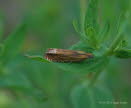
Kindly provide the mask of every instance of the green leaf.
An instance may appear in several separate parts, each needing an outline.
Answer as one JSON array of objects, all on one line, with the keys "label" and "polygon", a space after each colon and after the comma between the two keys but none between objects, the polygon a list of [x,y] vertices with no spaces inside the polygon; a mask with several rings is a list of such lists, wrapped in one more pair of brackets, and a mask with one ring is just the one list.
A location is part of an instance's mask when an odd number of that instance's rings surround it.
[{"label": "green leaf", "polygon": [[90,45],[91,46],[95,49],[99,48],[98,47],[97,42],[98,44],[98,41],[96,37],[96,32],[94,28],[90,27],[86,29],[86,33],[88,41],[88,45],[89,43]]},{"label": "green leaf", "polygon": [[74,50],[82,50],[83,51],[92,53],[94,51],[93,47],[92,49],[90,45],[86,45],[88,44],[84,41],[80,41],[70,47],[69,49]]},{"label": "green leaf", "polygon": [[71,93],[71,100],[74,108],[89,108],[87,107],[92,108],[115,108],[115,105],[111,103],[114,102],[114,99],[112,94],[107,88],[103,87],[99,88],[101,87],[95,87],[89,88],[87,84],[82,84],[84,85],[80,85],[74,88]]},{"label": "green leaf", "polygon": [[10,34],[6,40],[5,39],[4,46],[4,50],[2,54],[2,61],[4,62],[8,62],[9,60],[17,55],[20,49],[21,48],[25,38],[27,30],[26,26],[28,26],[24,23],[19,26],[21,27],[18,27],[12,34],[11,32],[11,36]]},{"label": "green leaf", "polygon": [[89,108],[87,107],[92,108],[94,107],[91,107],[91,102],[87,88],[86,89],[85,85],[80,85],[72,89],[70,99],[71,97],[71,101],[73,106],[71,107],[76,108]]},{"label": "green leaf", "polygon": [[131,49],[120,49],[122,50],[118,50],[114,52],[114,55],[119,58],[126,59],[127,58],[131,58]]},{"label": "green leaf", "polygon": [[103,26],[105,27],[102,27],[101,31],[100,31],[98,36],[100,36],[97,38],[101,38],[99,40],[99,44],[103,43],[104,41],[108,39],[108,33],[110,29],[110,25],[111,24],[107,23]]},{"label": "green leaf", "polygon": [[37,99],[38,101],[47,99],[47,98],[44,93],[36,88],[34,88],[30,81],[22,74],[24,73],[13,72],[11,73],[7,74],[9,75],[4,75],[1,77],[0,78],[0,88],[2,89],[6,89],[10,90],[14,92],[18,92],[25,96],[27,96],[34,97],[36,101]]},{"label": "green leaf", "polygon": [[80,30],[79,25],[77,20],[73,20],[73,25],[76,32],[80,33]]},{"label": "green leaf", "polygon": [[[123,49],[127,47],[128,43],[126,40],[127,39],[124,39],[120,41],[115,50],[118,50]],[[124,36],[123,35],[123,37],[124,37]]]},{"label": "green leaf", "polygon": [[[84,74],[82,73],[96,72],[104,69],[108,63],[109,59],[108,58],[103,56],[104,57],[96,56],[94,54],[94,58],[88,59],[85,60],[85,61],[74,63],[53,63],[55,64],[62,69],[66,71],[77,73],[79,73]],[[94,50],[88,46],[86,46],[86,44],[82,42],[78,42],[78,43],[71,47],[70,49],[75,50],[79,50],[84,51],[88,53],[88,52],[92,52]]]},{"label": "green leaf", "polygon": [[47,60],[40,56],[34,56],[24,55],[27,57],[33,60],[46,63],[51,63],[51,62]]},{"label": "green leaf", "polygon": [[95,29],[96,31],[97,29],[97,9],[98,11],[97,7],[98,1],[96,0],[88,0],[88,5],[85,18],[84,26],[85,32],[87,28],[91,27]]},{"label": "green leaf", "polygon": [[88,59],[84,61],[76,63],[55,63],[56,65],[65,71],[67,71],[77,73],[86,74],[91,72],[95,72],[104,70],[104,69],[106,66],[108,62],[108,58],[104,57],[95,57],[92,59]]},{"label": "green leaf", "polygon": [[13,72],[3,74],[0,78],[0,87],[2,88],[6,87],[10,87],[11,85],[12,89],[17,89],[26,90],[24,89],[32,87],[31,83],[29,81],[23,74],[24,73],[16,72],[15,71]]},{"label": "green leaf", "polygon": [[121,48],[126,47],[127,47],[128,43],[126,40],[127,39],[123,39],[121,43]]},{"label": "green leaf", "polygon": [[118,48],[124,37],[123,35],[124,35],[126,27],[128,22],[126,20],[122,21],[121,22],[122,18],[122,17],[121,14],[117,23],[117,28],[116,26],[117,30],[116,28],[115,38],[111,44],[109,49],[106,53],[105,55],[112,55],[114,51]]}]

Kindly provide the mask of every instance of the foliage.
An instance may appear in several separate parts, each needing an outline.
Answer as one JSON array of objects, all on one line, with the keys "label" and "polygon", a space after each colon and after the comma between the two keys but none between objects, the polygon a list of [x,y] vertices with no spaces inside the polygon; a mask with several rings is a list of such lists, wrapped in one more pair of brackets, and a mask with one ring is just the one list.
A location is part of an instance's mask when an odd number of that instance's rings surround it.
[{"label": "foliage", "polygon": [[[120,70],[126,70],[126,64],[122,67],[119,60],[131,58],[130,31],[131,26],[130,19],[130,1],[116,0],[112,1],[112,7],[110,10],[110,0],[105,1],[103,0],[80,0],[81,7],[87,7],[82,9],[81,8],[81,13],[80,20],[76,19],[73,21],[73,25],[76,32],[75,34],[70,26],[72,19],[70,16],[75,16],[79,13],[76,6],[79,4],[69,1],[64,1],[55,0],[55,4],[53,0],[48,1],[44,1],[44,3],[40,2],[37,7],[33,10],[34,6],[32,5],[31,12],[29,11],[19,26],[16,27],[14,31],[10,33],[6,38],[3,36],[5,31],[3,25],[4,27],[4,17],[0,12],[0,82],[0,92],[7,95],[0,96],[0,107],[12,108],[39,108],[37,107],[44,108],[42,107],[51,108],[95,108],[114,108],[118,107],[123,108],[129,108],[131,105],[125,105],[119,104],[115,105],[113,102],[118,102],[122,101],[130,102],[130,91],[127,95],[126,89],[130,90],[129,85],[121,82],[124,75],[120,75]],[[61,48],[65,46],[64,44],[71,40],[76,40],[74,38],[72,39],[71,34],[79,35],[79,41],[72,45],[67,49],[75,50],[79,50],[91,53],[95,56],[94,57],[80,62],[72,63],[66,63],[52,62],[47,60],[40,54],[37,52],[43,53],[43,49],[50,47],[54,47]],[[121,87],[120,92],[116,86]],[[122,78],[120,80],[118,76]],[[119,99],[118,96],[122,96]]]}]

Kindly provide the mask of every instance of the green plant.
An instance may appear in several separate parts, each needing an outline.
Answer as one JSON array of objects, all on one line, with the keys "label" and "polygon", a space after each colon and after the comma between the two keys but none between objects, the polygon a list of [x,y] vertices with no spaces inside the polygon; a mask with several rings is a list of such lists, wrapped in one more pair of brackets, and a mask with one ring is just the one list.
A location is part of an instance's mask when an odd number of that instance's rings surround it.
[{"label": "green plant", "polygon": [[[119,11],[114,11],[111,7],[110,10],[100,7],[104,1],[104,7],[109,6],[108,1],[103,0],[80,0],[80,18],[74,20],[73,25],[76,32],[79,36],[79,40],[80,41],[68,48],[70,49],[77,50],[93,53],[94,58],[90,59],[77,63],[57,63],[46,60],[43,56],[39,56],[26,54],[25,57],[22,55],[20,50],[23,45],[27,47],[32,39],[33,35],[28,41],[27,36],[27,29],[33,29],[32,34],[34,34],[37,32],[35,39],[38,37],[38,41],[36,44],[33,40],[33,45],[39,47],[41,42],[41,46],[45,48],[53,46],[61,48],[62,47],[59,43],[63,42],[64,35],[64,31],[69,32],[68,35],[70,35],[70,31],[65,26],[68,21],[65,21],[66,17],[65,19],[66,11],[70,17],[73,12],[69,14],[70,10],[61,9],[61,4],[59,0],[52,0],[45,2],[44,6],[40,1],[40,5],[31,12],[35,15],[28,14],[28,20],[24,20],[20,26],[14,30],[14,32],[6,38],[4,42],[1,42],[0,47],[0,88],[2,94],[7,94],[0,96],[0,107],[4,107],[23,108],[44,108],[42,107],[51,108],[101,108],[111,108],[118,107],[123,108],[127,108],[131,105],[127,104],[122,106],[122,104],[117,104],[117,102],[129,102],[130,96],[130,89],[127,85],[123,84],[119,76],[120,72],[117,68],[121,69],[116,60],[126,59],[130,59],[131,57],[130,40],[128,39],[130,36],[130,10],[129,1],[118,0],[114,0]],[[3,29],[3,18],[4,17],[0,16],[0,38],[2,41]],[[68,1],[71,5],[73,9],[74,2],[72,3]],[[113,90],[117,85],[120,89]],[[64,1],[63,6],[66,5]],[[113,19],[112,16],[117,17]],[[25,38],[27,42],[24,43]],[[9,105],[13,103],[13,106]],[[101,15],[102,11],[104,14]],[[125,90],[123,94],[123,89]],[[54,5],[54,1],[56,2]],[[25,58],[28,57],[29,59]]]},{"label": "green plant", "polygon": [[[119,19],[116,24],[116,29],[114,32],[114,38],[112,43],[111,41],[109,45],[107,45],[107,44],[109,40],[109,37],[113,37],[112,36],[108,36],[108,34],[110,30],[109,24],[107,24],[103,27],[97,26],[100,25],[97,21],[98,17],[97,18],[98,14],[97,9],[98,0],[89,0],[86,13],[87,14],[83,14],[81,21],[80,25],[78,25],[78,21],[76,20],[73,21],[73,24],[75,29],[80,35],[80,42],[79,42],[68,49],[78,50],[82,50],[86,52],[90,52],[94,54],[95,55],[93,59],[91,60],[87,60],[80,63],[52,63],[55,64],[66,70],[74,72],[78,71],[79,72],[81,71],[86,73],[89,72],[93,72],[94,70],[98,71],[100,67],[102,67],[104,68],[99,70],[102,71],[108,63],[108,62],[111,58],[111,56],[115,56],[116,57],[125,59],[126,58],[130,58],[130,49],[126,49],[127,45],[127,42],[125,38],[125,33],[124,33],[128,23],[127,18],[124,17],[125,13],[122,13],[119,17]],[[27,54],[27,57],[38,61],[51,63],[53,62],[48,61],[42,57],[40,56],[28,56]],[[86,3],[84,4],[83,2],[84,6]]]},{"label": "green plant", "polygon": [[[73,21],[73,24],[76,31],[80,36],[80,41],[76,44],[69,48],[70,49],[77,50],[81,50],[86,52],[90,52],[94,54],[94,58],[90,60],[86,60],[82,62],[78,63],[54,63],[46,60],[42,57],[32,56],[26,56],[34,60],[39,61],[46,63],[50,63],[55,65],[66,71],[69,71],[74,73],[75,74],[83,75],[84,76],[88,75],[89,77],[82,83],[76,86],[73,91],[71,95],[72,102],[75,107],[76,108],[87,108],[87,102],[89,106],[89,108],[103,108],[107,107],[110,108],[114,108],[113,104],[108,105],[104,104],[98,104],[98,100],[101,101],[113,101],[114,99],[110,91],[102,85],[97,84],[99,85],[96,86],[98,79],[99,76],[105,69],[109,64],[109,61],[111,61],[113,56],[116,58],[126,59],[127,58],[131,58],[131,49],[127,49],[128,45],[126,38],[125,40],[126,34],[125,33],[128,23],[128,17],[125,17],[126,11],[122,13],[119,15],[114,28],[113,27],[110,23],[105,23],[105,26],[99,26],[101,25],[98,21],[98,7],[97,9],[98,4],[98,0],[89,0],[88,2],[88,6],[86,6],[86,0],[81,0],[81,23],[76,20]],[[115,29],[113,30],[115,31],[111,31],[111,28]],[[80,99],[83,98],[82,100]]]},{"label": "green plant", "polygon": [[[41,99],[39,95],[41,95],[41,91],[40,91],[32,86],[24,77],[21,73],[15,73],[11,72],[10,67],[9,69],[8,63],[9,65],[12,61],[18,54],[19,53],[26,36],[27,30],[27,20],[24,20],[23,23],[18,26],[7,38],[1,45],[0,43],[0,89],[4,90],[4,91],[8,90],[17,95],[17,97],[21,97],[21,94],[23,94],[27,96],[31,96],[33,95],[36,99],[40,100]],[[12,99],[9,99],[9,102],[10,104],[6,106],[9,107],[11,105],[10,100]],[[1,102],[0,106],[2,107],[3,102],[2,104]],[[3,105],[4,108],[6,105]],[[46,99],[46,97],[43,98]],[[6,101],[8,98],[5,101],[6,104]],[[0,32],[2,33],[2,31]],[[5,96],[4,98],[6,98]]]}]

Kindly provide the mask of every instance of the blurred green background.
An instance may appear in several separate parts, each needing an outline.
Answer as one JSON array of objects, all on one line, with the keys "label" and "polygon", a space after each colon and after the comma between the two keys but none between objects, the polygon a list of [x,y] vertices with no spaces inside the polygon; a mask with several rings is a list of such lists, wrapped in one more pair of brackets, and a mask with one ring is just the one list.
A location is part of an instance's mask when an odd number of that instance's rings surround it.
[{"label": "blurred green background", "polygon": [[[47,48],[61,48],[66,49],[76,43],[79,39],[79,35],[75,31],[72,24],[72,21],[77,18],[79,19],[80,11],[80,5],[79,0],[0,0],[0,52],[2,52],[2,44],[4,40],[8,38],[13,31],[15,31],[18,26],[26,22],[26,26],[27,32],[20,45],[20,51],[12,56],[12,50],[6,55],[0,59],[0,108],[78,108],[80,107],[75,107],[71,100],[71,94],[75,85],[79,84],[82,80],[81,74],[64,71],[51,64],[46,64],[34,61],[24,57],[24,54],[28,54],[43,55]],[[123,104],[115,105],[119,108],[131,108],[131,67],[131,60],[122,60],[113,58],[113,59],[105,70],[100,82],[102,83],[106,83],[106,86],[113,92],[114,100],[121,101],[125,101],[129,103],[125,105]],[[99,0],[99,17],[101,18],[100,23],[110,21],[111,25],[114,26],[113,24],[116,22],[117,17],[121,11],[125,11],[128,10],[127,15],[131,13],[131,4],[130,0]],[[128,41],[131,42],[131,20],[130,23],[126,33],[127,33]],[[11,43],[16,47],[15,41]],[[87,108],[86,105],[80,108]],[[2,59],[5,63],[1,63]],[[95,107],[88,107],[91,108]]]}]

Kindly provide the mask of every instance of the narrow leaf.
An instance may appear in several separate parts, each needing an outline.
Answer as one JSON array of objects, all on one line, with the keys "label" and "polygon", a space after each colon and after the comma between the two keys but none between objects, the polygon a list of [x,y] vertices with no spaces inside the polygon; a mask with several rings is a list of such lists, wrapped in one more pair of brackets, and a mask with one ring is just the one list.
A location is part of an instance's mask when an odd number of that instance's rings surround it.
[{"label": "narrow leaf", "polygon": [[0,88],[2,89],[6,89],[10,90],[14,92],[18,92],[23,95],[28,97],[29,96],[35,98],[35,100],[42,101],[48,98],[45,96],[45,92],[44,94],[43,91],[37,88],[34,88],[30,81],[22,74],[24,73],[13,72],[7,75],[3,75],[0,79]]},{"label": "narrow leaf", "polygon": [[96,0],[88,0],[88,5],[86,13],[84,26],[85,32],[87,28],[91,27],[95,28],[96,31],[97,29],[97,7],[98,1]]},{"label": "narrow leaf", "polygon": [[90,44],[90,46],[91,46],[95,49],[97,49],[98,45],[96,44],[98,43],[96,37],[96,32],[94,28],[90,27],[86,29],[86,32],[88,40],[88,44]]},{"label": "narrow leaf", "polygon": [[126,59],[127,58],[131,58],[131,49],[120,49],[122,50],[118,50],[114,52],[114,54],[116,57]]},{"label": "narrow leaf", "polygon": [[102,42],[108,39],[108,33],[110,29],[110,25],[111,24],[107,23],[104,25],[104,28],[103,26],[98,36],[100,37],[98,37],[99,39],[99,43],[104,43]]},{"label": "narrow leaf", "polygon": [[119,46],[123,39],[125,31],[127,25],[127,21],[126,20],[122,21],[120,20],[122,20],[121,16],[122,18],[121,14],[117,23],[117,27],[115,35],[114,34],[115,38],[113,42],[112,42],[110,47],[108,51],[107,51],[105,55],[112,55],[114,51],[115,51],[118,46],[119,48]]},{"label": "narrow leaf", "polygon": [[3,62],[7,62],[12,58],[17,55],[20,49],[21,48],[25,38],[27,29],[26,26],[26,25],[24,22],[21,26],[20,24],[20,27],[19,27],[10,35],[8,37],[5,41],[4,46],[4,50],[2,55],[3,59],[2,58]]},{"label": "narrow leaf", "polygon": [[104,70],[107,65],[108,61],[108,58],[102,57],[96,58],[98,57],[93,57],[95,58],[85,60],[85,61],[80,62],[76,63],[55,63],[56,65],[65,71],[74,72],[75,73],[86,74],[91,72],[95,72]]},{"label": "narrow leaf", "polygon": [[[71,63],[55,63],[57,66],[66,71],[68,71],[76,73],[82,73],[80,74],[86,73],[86,74],[90,72],[96,72],[104,69],[106,66],[108,62],[108,58],[106,57],[99,57],[95,55],[94,54],[94,58],[87,59],[83,61],[75,63],[69,62]],[[88,53],[88,52],[92,53],[93,49],[88,46],[84,43],[82,42],[78,42],[78,43],[74,45],[69,49],[75,50],[79,50],[84,51]]]},{"label": "narrow leaf", "polygon": [[24,55],[27,57],[33,60],[46,63],[51,63],[51,62],[47,60],[40,56],[34,56]]},{"label": "narrow leaf", "polygon": [[77,20],[73,20],[73,24],[75,31],[79,33],[80,31],[79,25]]},{"label": "narrow leaf", "polygon": [[94,49],[92,48],[91,47],[91,46],[86,44],[86,42],[82,41],[80,41],[70,47],[69,49],[74,50],[82,50],[83,51],[92,53]]},{"label": "narrow leaf", "polygon": [[[128,43],[125,38],[124,40],[123,38],[122,42],[121,40],[119,44],[118,44],[116,49],[114,50],[119,50],[123,49],[127,47]],[[124,36],[123,35],[123,37],[124,37]]]}]

